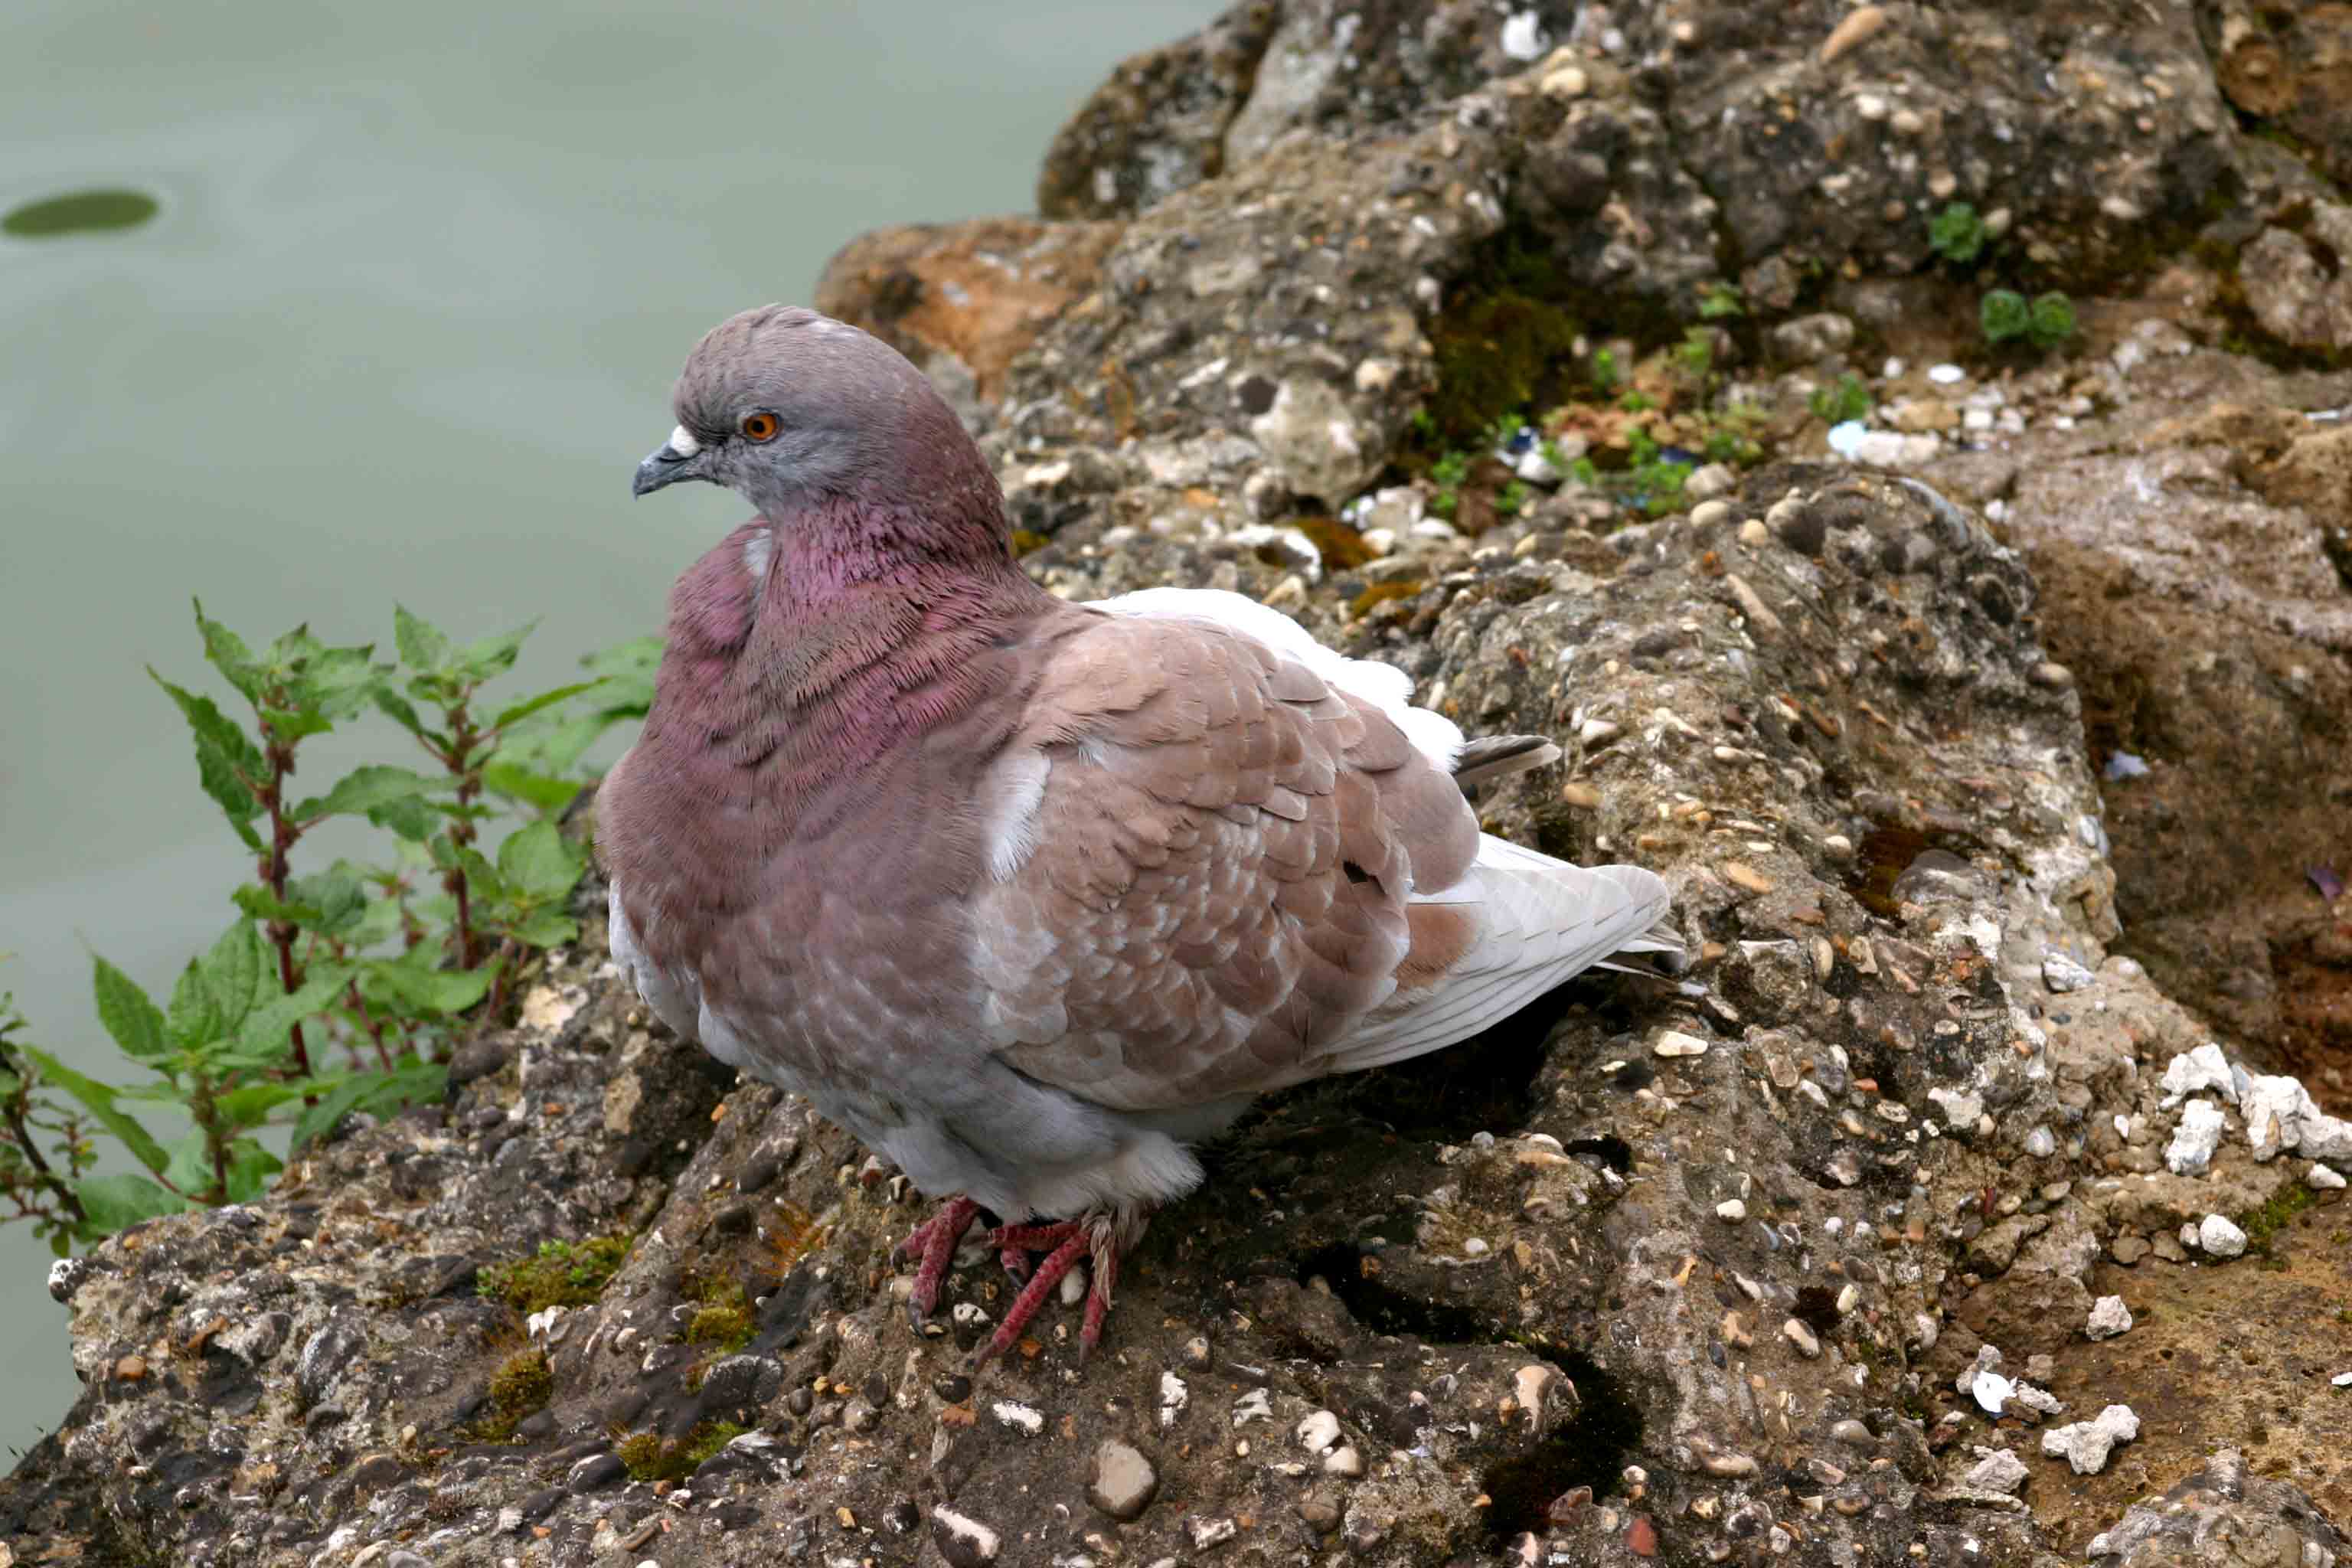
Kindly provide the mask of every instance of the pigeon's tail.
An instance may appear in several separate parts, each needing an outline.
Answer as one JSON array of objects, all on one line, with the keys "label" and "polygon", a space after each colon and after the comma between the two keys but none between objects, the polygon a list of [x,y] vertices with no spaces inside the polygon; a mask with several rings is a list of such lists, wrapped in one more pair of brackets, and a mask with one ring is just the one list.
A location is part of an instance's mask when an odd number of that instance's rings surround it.
[{"label": "pigeon's tail", "polygon": [[1559,761],[1562,754],[1559,747],[1544,737],[1536,735],[1488,736],[1465,742],[1455,760],[1453,771],[1457,783],[1466,790],[1474,785],[1488,783]]},{"label": "pigeon's tail", "polygon": [[1351,1071],[1415,1057],[1463,1040],[1507,1016],[1577,974],[1609,963],[1615,954],[1681,953],[1682,942],[1667,922],[1671,895],[1664,882],[1647,869],[1623,865],[1580,868],[1486,835],[1476,862],[1456,884],[1412,901],[1452,908],[1472,932],[1465,951],[1426,984],[1401,988],[1342,1042],[1328,1071]]}]

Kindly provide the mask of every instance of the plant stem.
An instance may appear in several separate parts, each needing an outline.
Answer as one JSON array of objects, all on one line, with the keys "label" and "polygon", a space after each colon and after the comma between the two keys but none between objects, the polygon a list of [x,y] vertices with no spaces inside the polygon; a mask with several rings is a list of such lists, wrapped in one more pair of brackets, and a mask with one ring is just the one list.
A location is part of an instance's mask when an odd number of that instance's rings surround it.
[{"label": "plant stem", "polygon": [[[456,802],[460,813],[452,818],[448,835],[453,847],[460,850],[470,846],[477,837],[472,822],[463,813],[482,793],[479,771],[472,753],[480,738],[473,729],[467,700],[462,698],[444,711],[449,729],[449,745],[441,761],[457,781]],[[444,888],[453,896],[456,906],[456,956],[459,969],[470,970],[478,966],[479,957],[473,926],[468,880],[462,868],[455,865],[445,874]]]},{"label": "plant stem", "polygon": [[[60,1205],[70,1214],[77,1227],[88,1219],[76,1193],[59,1177],[38,1149],[33,1131],[26,1125],[26,1113],[29,1094],[29,1080],[22,1078],[22,1068],[0,1047],[0,1060],[6,1060],[13,1070],[18,1071],[23,1088],[5,1102],[5,1119],[7,1131],[35,1173],[37,1184],[50,1192]],[[23,1199],[18,1197],[19,1207],[23,1208]]]},{"label": "plant stem", "polygon": [[[285,814],[284,781],[294,773],[294,746],[268,732],[266,757],[270,771],[261,794],[270,825],[269,849],[259,866],[260,877],[281,906],[287,901],[289,870],[289,851],[300,836],[301,830]],[[297,929],[292,923],[279,918],[268,923],[267,933],[277,951],[282,992],[290,994],[299,988],[299,971],[293,953]],[[311,1070],[302,1023],[295,1022],[289,1036],[298,1075],[308,1077]]]}]

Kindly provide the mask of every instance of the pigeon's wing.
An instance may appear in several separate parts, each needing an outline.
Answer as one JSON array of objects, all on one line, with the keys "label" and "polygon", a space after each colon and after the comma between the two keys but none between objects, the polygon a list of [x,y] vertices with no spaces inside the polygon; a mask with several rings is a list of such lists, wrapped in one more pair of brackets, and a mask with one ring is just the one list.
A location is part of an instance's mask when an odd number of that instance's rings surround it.
[{"label": "pigeon's wing", "polygon": [[[1624,867],[1590,873],[1484,837],[1451,772],[1460,733],[1439,716],[1402,709],[1401,673],[1348,663],[1307,641],[1307,657],[1257,634],[1245,615],[1201,616],[1201,595],[1144,610],[1123,608],[1060,643],[1033,693],[1019,739],[992,764],[982,803],[990,853],[971,928],[985,1030],[1001,1060],[1036,1079],[1120,1110],[1171,1111],[1408,1056],[1461,1039],[1592,962],[1640,941],[1666,903],[1656,878]],[[1367,668],[1397,687],[1365,694]],[[1543,868],[1502,865],[1504,852]]]}]

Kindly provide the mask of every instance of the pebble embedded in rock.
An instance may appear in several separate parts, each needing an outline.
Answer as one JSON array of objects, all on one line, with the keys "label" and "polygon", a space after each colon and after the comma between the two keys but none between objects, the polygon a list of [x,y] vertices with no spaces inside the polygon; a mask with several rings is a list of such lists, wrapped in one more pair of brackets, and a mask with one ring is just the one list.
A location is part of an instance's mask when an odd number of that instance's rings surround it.
[{"label": "pebble embedded in rock", "polygon": [[2248,1238],[2245,1232],[2227,1217],[2218,1215],[2207,1215],[2198,1227],[2199,1243],[2209,1256],[2226,1258],[2241,1256],[2247,1249]]},{"label": "pebble embedded in rock", "polygon": [[2088,1337],[2095,1341],[2111,1339],[2128,1331],[2133,1325],[2133,1319],[2121,1297],[2111,1295],[2099,1298],[2090,1311],[2085,1331]]},{"label": "pebble embedded in rock", "polygon": [[1360,1478],[1364,1472],[1364,1465],[1360,1452],[1353,1444],[1344,1444],[1324,1454],[1323,1468],[1327,1473],[1345,1479]]},{"label": "pebble embedded in rock", "polygon": [[1774,882],[1754,868],[1740,861],[1725,861],[1717,868],[1726,880],[1747,891],[1757,894],[1766,894],[1773,890]]},{"label": "pebble embedded in rock", "polygon": [[1339,1440],[1341,1429],[1338,1415],[1328,1409],[1318,1409],[1300,1420],[1295,1429],[1296,1439],[1311,1452],[1319,1454],[1331,1448]]},{"label": "pebble embedded in rock", "polygon": [[1693,1036],[1676,1031],[1667,1030],[1662,1032],[1653,1048],[1655,1055],[1664,1058],[1686,1058],[1705,1055],[1708,1049],[1708,1043]]},{"label": "pebble embedded in rock", "polygon": [[606,1451],[587,1457],[574,1465],[567,1476],[566,1487],[573,1495],[586,1495],[625,1479],[627,1469],[625,1462],[615,1453]]},{"label": "pebble embedded in rock", "polygon": [[2045,986],[2053,993],[2066,994],[2080,990],[2093,984],[2095,977],[2088,968],[2069,955],[2060,952],[2052,952],[2044,956],[2042,968]]},{"label": "pebble embedded in rock", "polygon": [[2182,1110],[2181,1119],[2165,1153],[2166,1165],[2176,1175],[2189,1175],[2206,1170],[2220,1144],[2226,1125],[2223,1111],[2209,1100],[2200,1099],[2189,1101]]},{"label": "pebble embedded in rock", "polygon": [[2042,1434],[2042,1448],[2046,1457],[2065,1458],[2076,1475],[2095,1475],[2105,1468],[2114,1446],[2137,1438],[2140,1423],[2135,1413],[2126,1405],[2108,1405],[2095,1419],[2053,1429]]},{"label": "pebble embedded in rock", "polygon": [[951,1568],[983,1568],[996,1560],[1003,1544],[997,1531],[973,1518],[941,1505],[932,1510],[932,1533],[934,1545]]},{"label": "pebble embedded in rock", "polygon": [[1108,1438],[1095,1449],[1087,1494],[1090,1504],[1115,1520],[1130,1521],[1140,1515],[1155,1496],[1160,1479],[1152,1464],[1139,1450],[1121,1441]]},{"label": "pebble embedded in rock", "polygon": [[1000,1426],[1034,1437],[1043,1431],[1045,1424],[1044,1414],[1032,1406],[1014,1401],[999,1399],[992,1404],[991,1412]]},{"label": "pebble embedded in rock", "polygon": [[1790,1318],[1784,1322],[1783,1334],[1805,1359],[1816,1359],[1822,1353],[1819,1339],[1808,1325],[1799,1319]]},{"label": "pebble embedded in rock", "polygon": [[1717,1205],[1715,1212],[1719,1218],[1733,1223],[1744,1221],[1748,1214],[1747,1206],[1743,1201],[1734,1198]]},{"label": "pebble embedded in rock", "polygon": [[2315,1163],[2310,1169],[2306,1180],[2311,1187],[2320,1190],[2343,1190],[2347,1186],[2347,1177],[2325,1164]]},{"label": "pebble embedded in rock", "polygon": [[1986,1492],[2016,1493],[2022,1486],[2030,1475],[2028,1466],[2009,1449],[1978,1447],[1973,1451],[1980,1458],[1963,1476],[1962,1484],[1970,1489]]}]

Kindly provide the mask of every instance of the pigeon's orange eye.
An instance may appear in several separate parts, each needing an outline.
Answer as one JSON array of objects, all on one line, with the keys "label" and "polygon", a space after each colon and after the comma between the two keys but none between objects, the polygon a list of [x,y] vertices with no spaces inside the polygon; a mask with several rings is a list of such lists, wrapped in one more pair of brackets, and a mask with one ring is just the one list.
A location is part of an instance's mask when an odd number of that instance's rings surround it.
[{"label": "pigeon's orange eye", "polygon": [[743,435],[752,442],[764,443],[773,439],[780,430],[780,421],[772,413],[760,412],[747,416],[741,420],[740,427]]}]

